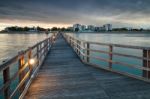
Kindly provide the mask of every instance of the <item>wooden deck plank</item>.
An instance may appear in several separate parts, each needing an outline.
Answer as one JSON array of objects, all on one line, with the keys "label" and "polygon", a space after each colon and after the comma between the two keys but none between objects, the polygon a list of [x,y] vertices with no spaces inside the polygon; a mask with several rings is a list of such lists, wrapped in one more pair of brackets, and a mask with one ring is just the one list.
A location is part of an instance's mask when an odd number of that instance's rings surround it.
[{"label": "wooden deck plank", "polygon": [[25,97],[25,99],[150,99],[150,84],[139,80],[134,79],[124,76],[95,68],[84,64],[78,59],[78,57],[71,48],[65,41],[61,35],[57,40],[53,47],[51,51],[48,55],[43,65],[40,69],[38,75],[32,83]]}]

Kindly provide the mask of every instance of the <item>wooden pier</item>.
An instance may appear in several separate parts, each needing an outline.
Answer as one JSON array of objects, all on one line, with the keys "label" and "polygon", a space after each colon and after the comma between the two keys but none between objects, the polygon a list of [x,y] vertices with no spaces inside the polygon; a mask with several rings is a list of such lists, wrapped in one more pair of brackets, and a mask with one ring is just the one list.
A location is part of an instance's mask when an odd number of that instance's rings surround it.
[{"label": "wooden pier", "polygon": [[150,98],[150,93],[149,95],[150,88],[150,84],[145,82],[117,74],[95,68],[88,65],[83,64],[79,59],[75,52],[72,49],[67,43],[62,36],[59,36],[51,51],[48,55],[37,76],[31,85],[25,97],[25,99],[139,99],[146,99]]},{"label": "wooden pier", "polygon": [[[86,57],[81,57],[83,53],[80,50],[82,49],[80,45],[81,45],[81,41],[77,40],[76,39],[76,43],[71,41],[72,39],[71,37],[66,35],[62,36],[62,34],[58,34],[58,35],[56,40],[54,44],[53,36],[51,39],[48,39],[47,43],[44,42],[45,45],[48,50],[43,48],[45,53],[44,58],[42,62],[38,62],[39,66],[39,68],[37,72],[37,77],[36,74],[32,77],[32,72],[30,78],[32,78],[32,80],[28,85],[26,82],[21,92],[21,94],[20,98],[29,99],[150,99],[150,88],[149,77],[148,79],[146,75],[141,78],[133,77],[129,75],[125,76],[118,72],[116,72],[110,69],[101,69],[95,66],[91,66],[91,64],[87,64],[90,60],[88,56]],[[3,90],[5,91],[3,92],[8,92],[8,86],[4,86]],[[5,99],[9,99],[9,93],[5,94]],[[109,64],[109,68],[112,68],[112,61],[110,61]],[[146,68],[143,67],[144,72],[149,70],[149,69],[145,67]],[[87,50],[86,54],[90,54],[90,50]],[[112,45],[110,48],[110,52],[112,53]],[[110,54],[110,60],[112,60],[112,54]],[[87,49],[91,46],[87,44]],[[20,91],[20,87],[23,86],[22,84],[19,88]],[[49,45],[53,45],[52,47]],[[38,49],[38,51],[42,49]],[[38,55],[38,59],[40,55]],[[48,53],[47,55],[45,54]]]}]

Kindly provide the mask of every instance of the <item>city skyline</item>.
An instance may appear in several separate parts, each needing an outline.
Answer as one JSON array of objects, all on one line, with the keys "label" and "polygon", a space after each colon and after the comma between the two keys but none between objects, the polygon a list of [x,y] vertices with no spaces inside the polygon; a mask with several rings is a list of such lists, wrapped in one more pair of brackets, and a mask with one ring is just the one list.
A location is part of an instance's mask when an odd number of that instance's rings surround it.
[{"label": "city skyline", "polygon": [[60,1],[54,0],[24,0],[1,0],[0,3],[0,30],[4,29],[5,27],[18,25],[16,26],[38,26],[45,27],[47,28],[56,26],[59,27],[66,27],[71,26],[71,25],[76,23],[87,24],[97,25],[99,26],[104,24],[109,23],[113,24],[114,27],[123,27],[144,28],[150,28],[150,22],[149,24],[150,18],[149,19],[150,6],[149,8],[150,1],[148,0],[126,0],[122,1],[118,0],[75,0],[77,1],[69,0],[58,0]]}]

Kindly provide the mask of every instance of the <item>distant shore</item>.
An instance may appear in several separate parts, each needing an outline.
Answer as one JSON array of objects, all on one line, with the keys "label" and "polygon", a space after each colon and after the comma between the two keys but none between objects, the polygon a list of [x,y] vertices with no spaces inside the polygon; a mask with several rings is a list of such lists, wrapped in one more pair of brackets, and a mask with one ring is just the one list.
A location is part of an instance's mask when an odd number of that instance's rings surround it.
[{"label": "distant shore", "polygon": [[[106,31],[92,32],[85,32],[87,31],[83,32],[74,32],[70,31],[70,32],[69,31],[65,32],[67,31],[64,32],[62,33],[92,33],[90,34],[95,33],[100,33],[104,34],[104,33],[108,34],[112,33],[112,34],[116,33],[115,34],[119,33],[117,34],[129,34],[127,33],[136,34],[143,34],[141,33],[146,34],[150,33],[150,31]],[[44,31],[36,32],[22,31],[12,31],[8,32],[0,32],[0,34],[41,34],[46,32]],[[51,33],[55,33],[58,31],[53,31],[55,32],[48,32]]]},{"label": "distant shore", "polygon": [[35,32],[23,31],[12,31],[8,32],[0,32],[0,34],[40,34],[45,33],[45,31]]},{"label": "distant shore", "polygon": [[150,31],[101,31],[99,32],[69,32],[72,33],[92,33],[90,34],[95,33],[99,33],[106,34],[104,33],[108,34],[112,33],[112,34],[116,33],[115,34],[119,33],[117,34],[130,34],[128,33],[135,34],[148,34],[149,33],[150,35]]}]

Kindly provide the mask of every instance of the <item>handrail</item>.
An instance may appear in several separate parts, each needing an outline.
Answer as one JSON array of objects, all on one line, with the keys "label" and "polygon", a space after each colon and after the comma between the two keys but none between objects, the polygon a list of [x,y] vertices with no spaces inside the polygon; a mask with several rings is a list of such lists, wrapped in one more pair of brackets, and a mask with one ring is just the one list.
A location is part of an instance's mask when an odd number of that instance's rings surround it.
[{"label": "handrail", "polygon": [[[42,64],[46,56],[50,50],[53,44],[54,43],[57,36],[57,34],[53,34],[52,36],[42,41],[27,49],[23,51],[20,51],[17,55],[0,65],[0,72],[3,73],[3,84],[4,85],[0,86],[0,92],[2,96],[6,99],[12,99],[15,95],[19,93],[19,98],[23,98],[33,78],[35,77],[38,70]],[[18,63],[18,69],[16,73],[13,74],[15,75],[9,75],[11,74],[11,70],[10,69],[13,65],[14,64],[15,64]],[[18,78],[19,80],[19,82],[15,89],[16,90],[11,91],[10,88],[13,81],[17,80]]]},{"label": "handrail", "polygon": [[[73,37],[65,33],[64,32],[63,36],[66,40],[71,46],[77,54],[82,61],[83,62],[87,64],[96,66],[96,67],[111,71],[121,74],[129,76],[133,78],[139,79],[142,80],[149,82],[150,82],[150,47],[133,46],[129,45],[123,45],[117,44],[105,43],[93,42],[82,40],[78,39],[80,38]],[[128,72],[124,72],[117,70],[113,68],[113,64],[118,64],[125,67],[141,70],[142,71],[142,75],[138,75],[132,74]],[[135,49],[143,52],[143,56],[139,56],[127,54],[125,54],[118,52],[114,52],[115,48],[122,48],[135,50]],[[129,59],[136,59],[140,61],[142,61],[143,65],[142,66],[129,63],[118,61],[120,60],[113,60],[114,55],[115,56],[118,56],[125,57]],[[95,59],[99,61],[103,61],[108,63],[108,66],[102,67],[98,64],[98,65],[94,63],[91,62],[92,59]],[[94,49],[90,47],[92,45],[100,46],[104,46],[108,47],[108,51],[106,51],[98,49]],[[92,55],[92,52],[105,54],[108,55],[108,58],[104,58],[99,56],[96,56]]]}]

